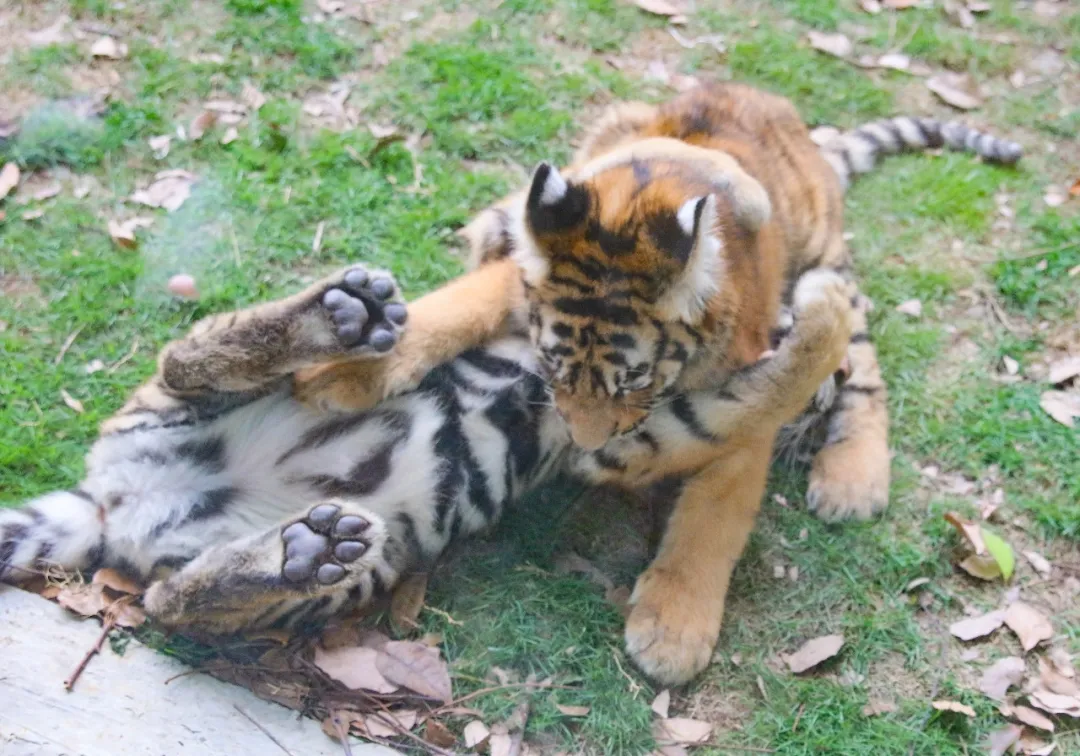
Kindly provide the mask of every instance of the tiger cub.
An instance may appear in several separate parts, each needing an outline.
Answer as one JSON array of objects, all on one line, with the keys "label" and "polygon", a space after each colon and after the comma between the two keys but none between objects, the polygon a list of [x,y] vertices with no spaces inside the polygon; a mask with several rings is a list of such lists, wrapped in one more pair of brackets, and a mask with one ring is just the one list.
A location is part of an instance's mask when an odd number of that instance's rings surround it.
[{"label": "tiger cub", "polygon": [[[859,302],[843,232],[843,192],[851,175],[869,170],[879,154],[942,145],[976,152],[987,159],[1010,164],[1020,157],[1020,147],[957,125],[926,119],[898,118],[864,126],[819,149],[790,101],[741,84],[703,86],[658,107],[637,103],[616,106],[591,130],[572,165],[561,171],[545,163],[537,167],[529,187],[481,214],[465,231],[480,267],[466,277],[490,293],[467,317],[466,343],[487,338],[482,327],[513,311],[526,312],[532,342],[558,411],[578,448],[599,449],[637,432],[660,407],[694,439],[707,439],[702,418],[677,400],[686,392],[704,390],[753,361],[769,346],[799,277],[810,270],[832,270],[849,282],[849,295]],[[730,574],[743,549],[760,503],[776,435],[771,426],[749,424],[735,437],[700,454],[657,456],[649,465],[653,475],[686,476],[657,557],[636,584],[626,631],[627,649],[643,670],[662,683],[683,683],[705,667],[719,632]],[[824,442],[814,457],[807,496],[809,506],[824,518],[869,517],[887,504],[889,480],[886,391],[861,313],[848,348],[846,381],[826,380],[814,403],[826,408]],[[344,406],[368,392],[383,393],[416,380],[417,353],[405,349],[403,362],[325,367],[301,378],[300,394],[318,404]]]},{"label": "tiger cub", "polygon": [[[427,568],[451,542],[487,527],[522,493],[567,466],[592,479],[604,479],[613,470],[635,471],[646,478],[650,459],[687,444],[671,411],[657,410],[633,444],[619,443],[590,454],[573,450],[565,426],[551,408],[525,328],[511,319],[485,346],[464,352],[431,371],[414,390],[365,411],[328,415],[311,409],[292,396],[293,373],[303,367],[348,356],[381,361],[421,323],[447,307],[439,292],[403,306],[392,277],[355,265],[288,299],[205,320],[161,352],[158,372],[106,423],[88,456],[86,477],[75,489],[47,494],[16,510],[0,510],[0,580],[15,583],[51,565],[88,571],[107,565],[150,584],[144,600],[149,613],[164,624],[215,633],[312,623],[364,605],[374,594],[392,588],[403,572]],[[699,413],[710,440],[690,439],[707,447],[750,418],[777,425],[794,416],[839,359],[849,338],[851,311],[838,276],[807,276],[796,310],[794,331],[774,355],[736,376],[723,389],[680,397],[679,411]]]}]

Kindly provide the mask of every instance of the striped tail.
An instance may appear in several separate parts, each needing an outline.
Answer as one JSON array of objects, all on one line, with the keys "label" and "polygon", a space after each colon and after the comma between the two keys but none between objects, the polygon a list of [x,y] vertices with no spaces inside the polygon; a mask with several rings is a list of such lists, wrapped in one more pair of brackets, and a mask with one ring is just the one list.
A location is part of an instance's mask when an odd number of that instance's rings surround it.
[{"label": "striped tail", "polygon": [[58,565],[67,569],[88,569],[101,560],[104,528],[96,505],[89,496],[81,492],[58,491],[33,500],[22,509],[0,510],[0,582],[19,584],[50,565]]},{"label": "striped tail", "polygon": [[1015,164],[1022,155],[1022,145],[986,134],[955,121],[942,122],[936,119],[901,116],[872,122],[843,133],[824,134],[824,130],[816,130],[812,137],[821,146],[823,155],[837,173],[845,190],[856,175],[870,172],[875,166],[880,155],[945,147],[954,150],[975,153],[987,161],[1007,165]]}]

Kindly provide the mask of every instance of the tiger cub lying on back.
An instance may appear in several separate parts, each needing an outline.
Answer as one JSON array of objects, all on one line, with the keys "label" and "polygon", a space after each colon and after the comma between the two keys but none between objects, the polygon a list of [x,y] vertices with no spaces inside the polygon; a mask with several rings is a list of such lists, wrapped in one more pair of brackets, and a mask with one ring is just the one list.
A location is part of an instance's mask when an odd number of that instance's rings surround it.
[{"label": "tiger cub lying on back", "polygon": [[[660,107],[634,103],[614,107],[591,131],[572,165],[562,171],[541,163],[528,188],[486,211],[465,230],[480,267],[467,276],[488,295],[471,312],[457,311],[463,325],[452,349],[479,342],[511,312],[528,317],[530,340],[576,446],[589,450],[637,444],[642,456],[633,465],[606,464],[607,478],[634,488],[671,476],[684,480],[657,557],[636,583],[626,630],[627,649],[641,668],[663,683],[683,683],[706,666],[719,633],[730,574],[745,545],[763,494],[777,429],[751,422],[723,444],[710,443],[711,416],[696,412],[678,397],[708,388],[755,361],[768,346],[798,279],[808,270],[828,270],[850,281],[851,261],[843,236],[842,194],[851,174],[871,169],[878,154],[944,145],[975,151],[987,159],[1014,162],[1021,148],[959,125],[902,117],[864,126],[819,149],[789,101],[745,86],[729,84],[698,88]],[[867,517],[886,506],[889,481],[886,393],[864,322],[860,317],[846,353],[851,372],[842,386],[829,379],[814,404],[827,407],[822,445],[813,459],[807,502],[824,518]],[[423,372],[422,352],[403,346],[397,357],[376,365],[338,365],[303,374],[297,391],[309,401],[344,408],[412,382]],[[640,430],[657,421],[657,411],[690,441],[684,450],[649,451],[651,435]]]},{"label": "tiger cub lying on back", "polygon": [[422,323],[470,294],[459,285],[418,300],[406,310],[389,275],[353,266],[288,299],[205,320],[161,352],[158,371],[103,428],[87,459],[87,476],[75,489],[47,494],[16,510],[0,510],[0,580],[14,583],[50,565],[87,571],[108,565],[151,584],[144,600],[149,613],[164,623],[217,633],[311,622],[363,605],[377,592],[391,588],[404,571],[428,566],[451,541],[486,528],[523,492],[567,466],[588,477],[603,477],[612,467],[631,469],[690,442],[672,413],[691,411],[703,418],[703,432],[718,440],[744,423],[778,427],[800,411],[819,384],[838,365],[851,333],[851,308],[839,276],[812,273],[796,289],[793,331],[774,355],[737,374],[719,390],[685,395],[670,409],[659,408],[640,429],[648,449],[618,444],[590,453],[572,449],[564,424],[552,409],[523,325],[510,320],[484,347],[469,350],[430,372],[416,389],[367,411],[326,416],[297,401],[292,394],[293,374],[302,367],[346,357],[380,360]]}]

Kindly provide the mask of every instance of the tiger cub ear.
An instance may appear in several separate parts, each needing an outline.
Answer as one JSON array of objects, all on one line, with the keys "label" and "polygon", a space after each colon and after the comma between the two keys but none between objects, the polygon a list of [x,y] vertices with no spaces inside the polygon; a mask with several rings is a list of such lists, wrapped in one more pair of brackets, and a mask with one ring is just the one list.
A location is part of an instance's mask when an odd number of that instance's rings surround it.
[{"label": "tiger cub ear", "polygon": [[525,201],[522,233],[516,234],[521,242],[513,252],[513,256],[523,273],[525,281],[531,285],[537,285],[546,279],[550,269],[549,253],[541,241],[542,236],[566,232],[582,223],[586,219],[589,207],[589,196],[586,189],[569,181],[550,163],[542,162],[536,168]]},{"label": "tiger cub ear", "polygon": [[709,301],[719,290],[723,272],[722,241],[716,230],[717,216],[717,200],[713,193],[686,201],[678,211],[676,216],[679,228],[685,235],[685,243],[681,246],[689,251],[682,271],[671,283],[658,302],[659,313],[667,320],[679,320],[693,324],[700,322]]}]

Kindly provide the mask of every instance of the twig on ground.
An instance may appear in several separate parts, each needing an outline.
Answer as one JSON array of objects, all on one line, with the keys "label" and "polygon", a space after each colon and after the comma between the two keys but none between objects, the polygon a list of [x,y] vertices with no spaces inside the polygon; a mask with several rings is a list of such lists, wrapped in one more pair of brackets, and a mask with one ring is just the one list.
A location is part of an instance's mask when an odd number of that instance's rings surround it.
[{"label": "twig on ground", "polygon": [[519,683],[512,683],[484,688],[463,696],[433,710],[431,714],[436,714],[447,709],[455,707],[465,702],[485,694],[495,692],[506,689],[517,688],[553,689],[558,690],[581,690],[572,686],[553,685],[549,683],[533,682],[521,682]]},{"label": "twig on ground", "polygon": [[348,729],[343,726],[341,719],[337,711],[331,710],[329,714],[331,720],[337,733],[339,741],[342,745],[345,756],[353,756],[350,744],[348,738]]},{"label": "twig on ground", "polygon": [[620,672],[628,682],[631,695],[635,700],[643,688],[625,671],[619,659],[619,651],[613,648],[612,651],[614,660]]},{"label": "twig on ground", "polygon": [[464,626],[464,623],[455,619],[447,612],[438,608],[425,605],[422,609],[433,613],[441,617],[450,624],[456,626]]},{"label": "twig on ground", "polygon": [[805,708],[805,703],[801,703],[798,709],[797,713],[792,729],[792,733],[796,732],[799,724],[803,715]]},{"label": "twig on ground", "polygon": [[86,325],[80,325],[66,338],[62,345],[62,346],[54,360],[54,366],[59,365],[63,358],[85,326]]},{"label": "twig on ground", "polygon": [[115,627],[115,618],[108,616],[103,621],[102,631],[95,643],[87,652],[71,675],[64,683],[65,690],[71,692],[75,684],[82,674],[93,656],[99,653],[109,633]]},{"label": "twig on ground", "polygon": [[723,745],[713,744],[722,751],[731,751],[772,754],[777,752],[773,749],[751,746],[733,745]]},{"label": "twig on ground", "polygon": [[293,756],[292,752],[288,749],[271,733],[262,725],[237,704],[233,704],[233,707],[243,716],[247,719],[264,734],[285,753],[289,756]]},{"label": "twig on ground", "polygon": [[136,336],[128,353],[123,356],[122,358],[107,369],[105,373],[110,374],[114,372],[123,365],[133,358],[139,347],[139,338]]}]

